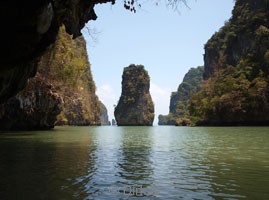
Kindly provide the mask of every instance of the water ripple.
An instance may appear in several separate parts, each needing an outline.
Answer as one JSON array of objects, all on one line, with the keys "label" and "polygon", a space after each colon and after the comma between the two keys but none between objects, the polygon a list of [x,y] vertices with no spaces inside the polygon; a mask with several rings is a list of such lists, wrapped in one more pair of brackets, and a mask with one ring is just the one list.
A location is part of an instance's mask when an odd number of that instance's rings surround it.
[{"label": "water ripple", "polygon": [[269,145],[268,128],[258,128],[254,127],[242,128],[197,128],[175,127],[97,127],[91,128],[71,127],[59,128],[53,134],[42,134],[38,132],[21,136],[17,134],[11,135],[1,134],[0,139],[0,194],[2,199],[19,199],[22,195],[27,199],[95,199],[99,200],[122,199],[235,199],[268,199],[269,195],[268,189],[269,185]]}]

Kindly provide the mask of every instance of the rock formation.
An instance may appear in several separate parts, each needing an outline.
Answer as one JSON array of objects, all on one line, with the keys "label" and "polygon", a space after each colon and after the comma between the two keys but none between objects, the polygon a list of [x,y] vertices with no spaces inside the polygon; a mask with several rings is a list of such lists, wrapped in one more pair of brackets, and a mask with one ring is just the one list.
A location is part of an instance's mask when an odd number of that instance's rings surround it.
[{"label": "rock formation", "polygon": [[50,84],[45,81],[42,76],[38,73],[35,78],[30,79],[28,83],[26,88],[8,101],[4,104],[0,105],[0,124],[1,130],[24,130],[45,129],[49,129],[53,128],[56,120],[57,115],[61,112],[62,106],[62,100],[56,92],[54,87]]},{"label": "rock formation", "polygon": [[95,86],[90,69],[90,65],[88,59],[85,41],[81,36],[74,40],[65,32],[64,28],[61,28],[54,46],[51,51],[46,52],[41,59],[39,69],[42,74],[56,87],[57,91],[64,101],[63,110],[57,118],[56,125],[101,125],[100,116],[101,115],[100,108],[100,103],[98,98],[95,93]]},{"label": "rock formation", "polygon": [[84,26],[87,21],[96,19],[97,17],[93,9],[96,4],[110,2],[114,3],[114,0],[94,0],[92,1],[82,0],[26,0],[22,1],[17,0],[1,2],[0,11],[0,23],[2,28],[0,35],[2,39],[1,44],[0,67],[0,104],[24,88],[29,77],[33,77],[35,75],[40,55],[44,52],[49,45],[54,43],[57,36],[59,27],[64,24],[68,33],[76,37],[81,35],[80,31]]},{"label": "rock formation", "polygon": [[212,37],[205,46],[205,53],[204,57],[205,65],[205,70],[204,77],[206,80],[203,85],[201,91],[194,95],[190,102],[190,113],[198,125],[269,125],[269,36],[269,5],[268,1],[262,0],[252,1],[254,0],[237,0],[233,10],[231,19],[216,33]]},{"label": "rock formation", "polygon": [[154,105],[151,96],[149,92],[150,84],[150,78],[147,72],[142,65],[131,65],[128,67],[124,68],[122,79],[122,93],[119,101],[116,107],[114,112],[118,127],[119,126],[143,126],[143,125],[147,126],[151,126],[153,122],[154,118]]},{"label": "rock formation", "polygon": [[108,112],[107,114],[107,109],[104,104],[100,101],[100,115],[101,125],[104,126],[110,126],[111,124],[110,120],[109,122]]},{"label": "rock formation", "polygon": [[189,116],[188,105],[189,101],[193,94],[195,94],[200,88],[202,83],[203,77],[204,68],[202,67],[198,67],[196,68],[191,68],[185,75],[183,79],[183,81],[179,86],[177,92],[172,92],[170,102],[169,110],[169,114],[167,115],[159,115],[159,119],[158,124],[161,125],[183,125],[181,126],[189,125],[191,124],[190,115]]},{"label": "rock formation", "polygon": [[112,119],[112,126],[116,126],[117,125],[115,119]]},{"label": "rock formation", "polygon": [[95,87],[89,65],[85,42],[83,38],[79,37],[73,40],[70,35],[66,33],[63,27],[59,31],[55,44],[51,46],[47,52],[42,56],[38,65],[38,69],[37,76],[29,81],[26,88],[15,97],[10,99],[7,103],[3,104],[0,109],[1,114],[0,119],[1,129],[9,130],[14,129],[19,130],[44,129],[53,128],[54,124],[59,125],[101,125],[101,118],[105,115],[106,109],[95,94]]}]

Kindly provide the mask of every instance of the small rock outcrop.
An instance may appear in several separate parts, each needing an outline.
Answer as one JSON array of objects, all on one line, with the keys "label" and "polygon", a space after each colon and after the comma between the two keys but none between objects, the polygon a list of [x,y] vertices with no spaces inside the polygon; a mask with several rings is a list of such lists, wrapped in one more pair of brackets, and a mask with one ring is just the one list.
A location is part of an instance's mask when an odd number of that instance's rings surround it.
[{"label": "small rock outcrop", "polygon": [[150,87],[150,78],[147,72],[142,65],[131,65],[128,67],[124,68],[122,79],[122,93],[119,101],[116,107],[114,112],[116,120],[118,126],[150,126],[153,124],[154,116],[154,105],[149,91]]},{"label": "small rock outcrop", "polygon": [[158,119],[159,117],[158,125],[173,125],[186,126],[191,124],[190,116],[188,108],[188,105],[189,101],[193,94],[195,94],[201,87],[202,82],[203,78],[204,67],[198,67],[196,68],[191,68],[185,75],[183,79],[183,81],[179,86],[177,92],[172,92],[170,102],[169,110],[169,114],[167,115],[159,115]]},{"label": "small rock outcrop", "polygon": [[116,126],[117,125],[115,119],[112,119],[112,126]]}]

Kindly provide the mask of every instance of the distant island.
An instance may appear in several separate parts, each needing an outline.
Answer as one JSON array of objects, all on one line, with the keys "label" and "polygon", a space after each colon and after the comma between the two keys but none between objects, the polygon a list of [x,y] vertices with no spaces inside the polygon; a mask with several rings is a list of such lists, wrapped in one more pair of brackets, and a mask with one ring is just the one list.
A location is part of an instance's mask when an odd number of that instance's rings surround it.
[{"label": "distant island", "polygon": [[203,80],[204,67],[199,67],[195,68],[191,68],[185,75],[183,79],[183,81],[179,86],[177,91],[176,92],[172,92],[170,102],[169,110],[169,114],[167,115],[159,115],[158,120],[158,124],[161,125],[173,125],[186,126],[191,125],[190,112],[189,114],[188,105],[189,101],[193,94],[194,94],[201,89],[202,80]]}]

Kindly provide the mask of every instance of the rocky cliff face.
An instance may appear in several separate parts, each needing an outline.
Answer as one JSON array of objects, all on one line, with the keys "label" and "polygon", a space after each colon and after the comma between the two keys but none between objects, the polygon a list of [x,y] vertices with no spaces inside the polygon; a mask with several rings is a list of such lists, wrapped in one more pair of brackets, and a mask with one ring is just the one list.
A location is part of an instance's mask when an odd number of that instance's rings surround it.
[{"label": "rocky cliff face", "polygon": [[101,125],[108,126],[112,125],[111,124],[111,122],[109,120],[107,109],[103,103],[101,101],[100,104],[100,115]]},{"label": "rocky cliff face", "polygon": [[55,86],[56,90],[63,100],[63,110],[57,118],[56,125],[101,125],[101,106],[98,98],[95,93],[95,86],[91,72],[86,49],[86,43],[82,36],[73,40],[71,36],[65,32],[64,28],[61,28],[55,43],[51,50],[45,53],[39,64],[39,71],[51,84]]},{"label": "rocky cliff face", "polygon": [[62,108],[62,100],[58,93],[56,93],[52,85],[47,83],[39,73],[38,73],[35,78],[30,79],[25,89],[17,94],[16,96],[10,99],[7,103],[0,105],[0,124],[1,130],[22,130],[45,129],[49,129],[53,128],[56,120],[57,115],[61,112]]},{"label": "rocky cliff face", "polygon": [[[95,87],[89,65],[85,42],[83,38],[79,37],[73,40],[70,35],[66,33],[63,27],[59,31],[55,44],[51,46],[47,52],[40,59],[37,76],[29,81],[26,88],[15,97],[11,99],[1,107],[3,111],[0,119],[0,123],[3,124],[10,120],[5,129],[36,129],[51,128],[55,125],[101,125],[101,108],[106,111],[101,103],[95,93]],[[18,102],[21,109],[16,109]],[[1,128],[6,126],[2,125]]]},{"label": "rocky cliff face", "polygon": [[203,78],[204,67],[198,67],[196,68],[191,68],[186,74],[183,79],[183,81],[179,86],[177,92],[173,92],[171,95],[169,111],[169,115],[159,115],[159,120],[158,124],[161,125],[188,125],[191,123],[190,118],[188,107],[189,100],[192,96],[194,94],[200,89]]},{"label": "rocky cliff face", "polygon": [[59,27],[64,24],[68,33],[73,34],[74,37],[81,35],[80,31],[84,26],[87,21],[96,19],[97,17],[93,9],[96,4],[110,2],[114,3],[114,0],[95,0],[91,1],[79,0],[26,0],[22,1],[16,0],[2,2],[0,6],[0,23],[2,28],[0,35],[2,39],[1,45],[0,66],[0,104],[4,101],[21,90],[26,86],[27,79],[34,76],[36,72],[37,66],[40,56],[50,44],[54,43],[57,36]]},{"label": "rocky cliff face", "polygon": [[144,68],[144,66],[138,65],[131,65],[128,67],[124,68],[122,79],[122,93],[118,104],[115,109],[115,116],[117,123],[117,125],[121,126],[144,125],[151,126],[153,122],[154,118],[154,105],[151,97],[149,92],[150,84],[150,78],[147,72]]},{"label": "rocky cliff face", "polygon": [[48,81],[53,82],[59,94],[63,99],[64,103],[62,112],[57,118],[56,125],[101,125],[100,116],[100,105],[99,100],[95,93],[95,86],[90,69],[90,65],[88,59],[85,40],[81,37],[74,40],[62,28],[53,48],[52,51],[47,52],[41,59],[39,70],[46,76]]},{"label": "rocky cliff face", "polygon": [[259,0],[255,1],[249,0],[237,0],[233,12],[232,18],[216,33],[212,37],[205,46],[205,53],[204,57],[205,63],[205,71],[204,76],[206,80],[200,92],[193,96],[190,106],[190,112],[197,124],[206,125],[268,125],[269,123],[269,42],[269,3],[265,0]]},{"label": "rocky cliff face", "polygon": [[257,65],[264,65],[264,61],[265,55],[268,50],[268,38],[269,16],[269,4],[267,0],[259,0],[255,1],[249,0],[237,0],[233,10],[231,19],[216,33],[212,37],[205,46],[205,53],[204,57],[205,65],[205,77],[206,79],[216,74],[220,70],[225,68],[230,65],[234,67],[244,60],[248,60],[257,62]]}]

